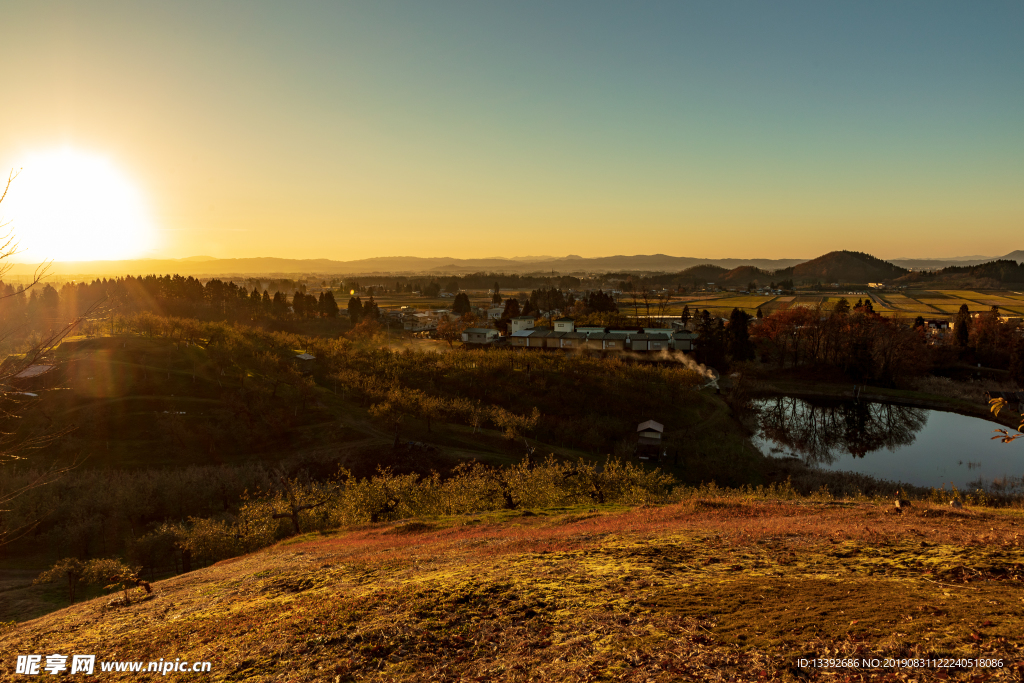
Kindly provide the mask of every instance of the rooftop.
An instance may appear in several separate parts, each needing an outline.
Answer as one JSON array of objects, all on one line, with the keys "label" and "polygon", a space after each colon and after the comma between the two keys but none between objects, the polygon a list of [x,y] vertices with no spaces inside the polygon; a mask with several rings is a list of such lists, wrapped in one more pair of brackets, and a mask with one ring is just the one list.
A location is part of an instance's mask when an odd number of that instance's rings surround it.
[{"label": "rooftop", "polygon": [[637,428],[637,432],[640,432],[650,430],[656,431],[660,433],[664,431],[664,425],[653,420],[649,420],[639,424]]}]

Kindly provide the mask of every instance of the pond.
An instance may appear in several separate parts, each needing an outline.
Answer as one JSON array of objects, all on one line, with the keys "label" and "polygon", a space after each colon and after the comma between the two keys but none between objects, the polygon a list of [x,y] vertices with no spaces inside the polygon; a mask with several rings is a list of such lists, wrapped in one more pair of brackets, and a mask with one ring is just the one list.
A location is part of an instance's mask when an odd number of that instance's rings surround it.
[{"label": "pond", "polygon": [[956,486],[961,489],[1018,481],[1024,474],[1024,441],[1005,444],[991,439],[998,424],[982,419],[943,411],[871,402],[834,401],[811,401],[790,397],[776,397],[756,400],[758,428],[753,442],[767,455],[799,457],[812,466],[830,470],[855,472],[886,480],[928,487]]}]

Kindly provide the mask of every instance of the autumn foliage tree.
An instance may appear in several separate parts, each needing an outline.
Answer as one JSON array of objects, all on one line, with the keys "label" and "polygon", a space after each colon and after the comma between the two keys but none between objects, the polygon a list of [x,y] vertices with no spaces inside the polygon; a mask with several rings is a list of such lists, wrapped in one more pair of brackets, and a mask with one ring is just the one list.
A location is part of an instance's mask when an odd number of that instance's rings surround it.
[{"label": "autumn foliage tree", "polygon": [[765,359],[775,364],[778,369],[803,367],[832,366],[859,380],[872,380],[887,384],[897,384],[906,378],[926,372],[931,362],[931,356],[923,328],[913,326],[912,322],[901,318],[880,316],[862,304],[851,311],[838,307],[830,311],[821,306],[813,308],[799,307],[774,311],[757,322],[754,327],[753,338]]},{"label": "autumn foliage tree", "polygon": [[437,337],[448,344],[449,348],[452,348],[455,342],[460,340],[463,332],[468,326],[464,319],[458,318],[453,320],[451,317],[445,316],[438,324],[435,333]]}]

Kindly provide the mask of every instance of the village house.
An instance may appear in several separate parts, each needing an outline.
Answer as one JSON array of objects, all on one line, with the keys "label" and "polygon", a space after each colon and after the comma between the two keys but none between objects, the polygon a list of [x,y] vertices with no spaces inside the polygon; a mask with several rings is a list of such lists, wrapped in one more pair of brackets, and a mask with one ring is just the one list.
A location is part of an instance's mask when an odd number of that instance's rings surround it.
[{"label": "village house", "polygon": [[528,316],[519,316],[510,320],[510,332],[513,334],[517,332],[534,329],[535,325],[535,318]]},{"label": "village house", "polygon": [[438,323],[445,319],[450,319],[459,317],[446,309],[435,309],[403,315],[403,328],[407,331],[417,332],[433,330],[437,328]]},{"label": "village house", "polygon": [[469,328],[462,332],[462,340],[464,343],[477,344],[489,344],[498,340],[498,330],[491,328]]},{"label": "village house", "polygon": [[574,332],[574,319],[567,317],[562,317],[554,320],[554,330],[557,332]]}]

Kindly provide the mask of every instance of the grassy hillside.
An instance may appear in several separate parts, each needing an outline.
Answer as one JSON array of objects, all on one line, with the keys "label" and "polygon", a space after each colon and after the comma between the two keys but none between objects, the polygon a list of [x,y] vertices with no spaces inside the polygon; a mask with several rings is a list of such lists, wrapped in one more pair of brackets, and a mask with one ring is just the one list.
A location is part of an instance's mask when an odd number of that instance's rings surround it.
[{"label": "grassy hillside", "polygon": [[[61,362],[60,390],[44,396],[42,413],[73,430],[56,448],[59,452],[84,458],[84,466],[130,468],[232,463],[244,460],[271,458],[332,443],[358,442],[374,435],[362,419],[358,426],[346,427],[344,420],[354,409],[340,401],[332,401],[328,391],[303,400],[291,385],[281,384],[272,395],[262,384],[258,368],[243,363],[238,372],[221,374],[209,346],[163,338],[120,335],[116,336],[73,339],[59,347],[56,358]],[[249,382],[246,392],[241,372]]]},{"label": "grassy hillside", "polygon": [[[777,496],[728,494],[706,488],[664,507],[553,509],[409,520],[294,538],[264,551],[156,583],[150,597],[137,590],[129,607],[97,598],[0,632],[0,647],[6,653],[96,653],[98,661],[175,659],[212,662],[211,680],[371,681],[410,680],[562,681],[797,680],[822,676],[796,667],[797,657],[1001,658],[1004,667],[985,671],[995,680],[1017,680],[1024,662],[1020,600],[1024,561],[1020,511],[953,510],[921,502],[901,515],[884,503],[863,500],[783,499]],[[884,678],[936,677],[937,670],[890,669]],[[12,678],[13,657],[4,657],[2,677]],[[135,680],[132,675],[107,673],[104,680]]]},{"label": "grassy hillside", "polygon": [[[70,429],[60,440],[23,462],[0,469],[0,493],[25,487],[53,460],[78,463],[76,470],[47,486],[32,488],[5,505],[0,533],[18,537],[0,559],[0,620],[35,618],[60,604],[10,592],[62,558],[126,557],[145,567],[147,578],[166,576],[180,567],[164,538],[156,551],[138,546],[139,539],[158,540],[167,523],[199,535],[204,520],[231,523],[254,497],[272,495],[280,485],[278,470],[292,478],[326,481],[344,468],[363,479],[384,468],[396,474],[449,475],[456,466],[473,462],[496,466],[520,462],[525,451],[524,436],[542,459],[550,454],[563,463],[604,463],[608,455],[627,448],[639,421],[651,416],[666,424],[667,445],[680,453],[662,466],[680,482],[717,481],[725,486],[763,482],[762,461],[721,396],[673,382],[684,379],[675,368],[636,367],[598,359],[567,359],[560,356],[452,351],[429,344],[388,348],[389,340],[314,340],[317,361],[307,374],[296,370],[293,359],[304,343],[290,336],[193,321],[193,331],[74,339],[57,350],[60,372],[44,377],[57,388],[24,387],[42,394],[28,406],[22,428]],[[507,424],[540,407],[537,423],[509,438]],[[193,567],[224,558],[224,554],[197,560]]]},{"label": "grassy hillside", "polygon": [[[397,406],[401,439],[431,443],[451,465],[468,458],[503,463],[522,454],[522,437],[510,442],[485,415],[476,424],[445,401],[476,401],[484,410],[493,405],[519,415],[540,408],[539,424],[524,435],[543,453],[600,458],[628,441],[640,421],[654,417],[666,425],[672,447],[686,446],[689,466],[712,455],[743,456],[743,435],[732,425],[726,405],[713,395],[689,390],[687,368],[638,368],[613,360],[566,358],[552,354],[532,355],[454,351],[424,343],[411,347],[401,340],[352,343],[347,340],[307,340],[214,324],[196,332],[193,341],[135,334],[71,339],[57,350],[61,376],[49,380],[60,389],[45,394],[28,420],[70,428],[72,432],[46,453],[85,458],[85,466],[123,468],[223,464],[288,457],[297,453],[331,451],[353,466],[368,458],[370,474],[392,449],[395,421],[371,416],[373,405],[417,398],[418,404]],[[727,470],[700,472],[701,477],[749,484],[744,475],[733,481]],[[319,357],[309,368],[298,368],[293,356],[307,349]]]}]

